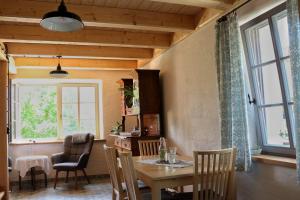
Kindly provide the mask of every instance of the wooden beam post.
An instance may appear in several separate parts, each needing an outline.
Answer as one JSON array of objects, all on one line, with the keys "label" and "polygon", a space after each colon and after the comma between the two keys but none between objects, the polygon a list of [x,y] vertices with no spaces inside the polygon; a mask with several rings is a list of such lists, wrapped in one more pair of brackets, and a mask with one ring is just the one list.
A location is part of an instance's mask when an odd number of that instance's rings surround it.
[{"label": "wooden beam post", "polygon": [[65,57],[68,56],[72,57],[89,58],[98,58],[121,59],[128,59],[132,60],[141,59],[148,59],[152,58],[153,54],[153,49],[141,48],[114,47],[96,46],[90,46],[80,45],[76,46],[72,45],[64,45],[42,44],[38,44],[16,43],[7,43],[8,54],[14,56],[18,55],[21,56],[35,56],[39,55],[44,56],[55,56],[60,55]]},{"label": "wooden beam post", "polygon": [[[80,15],[84,22],[85,26],[130,29],[172,32],[181,31],[189,31],[194,30],[195,26],[194,21],[194,17],[190,15],[175,14],[154,12],[150,11],[127,9],[103,7],[87,5],[76,5],[67,3],[68,10],[77,14]],[[22,0],[0,0],[0,21],[32,23],[39,23],[44,14],[50,11],[56,10],[59,4],[55,2],[45,2]]]},{"label": "wooden beam post", "polygon": [[6,91],[7,89],[7,62],[3,61],[0,61],[0,75],[1,73],[0,80],[0,191],[5,191],[6,195],[5,199],[8,199],[8,147],[7,126],[7,115],[6,117],[7,109],[7,101],[6,97],[7,93]]},{"label": "wooden beam post", "polygon": [[[62,58],[60,62],[63,69],[64,68],[74,68],[91,69],[89,68],[98,69],[133,69],[137,68],[137,61],[133,60],[113,60],[91,59],[82,59]],[[57,64],[58,64],[58,59],[56,58],[33,58],[19,57],[15,57],[14,59],[16,68],[17,67],[50,67],[56,68]]]},{"label": "wooden beam post", "polygon": [[149,48],[164,48],[170,46],[170,34],[162,33],[149,33],[133,31],[110,30],[90,29],[84,29],[80,31],[74,32],[63,33],[59,32],[51,32],[46,30],[39,26],[35,25],[24,25],[4,24],[0,24],[0,42],[8,42],[31,43],[56,44],[88,45],[105,46],[134,47]]},{"label": "wooden beam post", "polygon": [[210,8],[222,10],[225,10],[231,7],[232,5],[225,2],[226,1],[218,0],[149,0],[151,1],[164,3],[177,4],[191,6],[206,8]]}]

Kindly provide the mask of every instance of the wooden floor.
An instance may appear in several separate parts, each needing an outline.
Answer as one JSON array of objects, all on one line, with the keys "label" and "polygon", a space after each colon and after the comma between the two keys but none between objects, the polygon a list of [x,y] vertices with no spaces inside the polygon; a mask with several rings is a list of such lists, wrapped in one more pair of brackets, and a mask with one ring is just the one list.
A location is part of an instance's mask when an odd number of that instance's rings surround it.
[{"label": "wooden floor", "polygon": [[100,178],[96,179],[91,179],[92,183],[88,184],[83,180],[79,182],[78,190],[75,190],[73,182],[70,182],[67,184],[63,182],[59,182],[55,191],[53,188],[53,183],[49,183],[48,188],[44,188],[42,183],[37,185],[37,188],[34,192],[29,184],[24,184],[22,191],[19,191],[18,187],[16,186],[13,187],[13,191],[10,195],[10,199],[15,200],[68,200],[70,199],[75,200],[79,200],[83,199],[87,200],[89,199],[94,200],[92,199],[103,200],[111,200],[111,192],[112,190],[109,178]]}]

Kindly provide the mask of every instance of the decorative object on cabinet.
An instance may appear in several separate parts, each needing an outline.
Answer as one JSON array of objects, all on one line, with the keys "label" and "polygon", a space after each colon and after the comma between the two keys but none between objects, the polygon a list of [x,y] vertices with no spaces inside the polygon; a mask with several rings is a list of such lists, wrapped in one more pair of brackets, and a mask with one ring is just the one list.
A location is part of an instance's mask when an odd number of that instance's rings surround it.
[{"label": "decorative object on cabinet", "polygon": [[[114,135],[115,139],[115,147],[122,151],[132,151],[133,156],[139,156],[138,140],[149,140],[158,139],[161,135],[161,112],[160,91],[159,74],[159,70],[150,70],[138,69],[134,72],[137,76],[132,79],[121,79],[118,83],[120,84],[121,98],[122,129],[122,132],[120,132],[120,136]],[[134,125],[128,126],[128,121],[130,117],[135,117]]]},{"label": "decorative object on cabinet", "polygon": [[111,133],[117,135],[119,135],[122,130],[122,123],[118,122],[116,122],[116,125],[112,127]]}]

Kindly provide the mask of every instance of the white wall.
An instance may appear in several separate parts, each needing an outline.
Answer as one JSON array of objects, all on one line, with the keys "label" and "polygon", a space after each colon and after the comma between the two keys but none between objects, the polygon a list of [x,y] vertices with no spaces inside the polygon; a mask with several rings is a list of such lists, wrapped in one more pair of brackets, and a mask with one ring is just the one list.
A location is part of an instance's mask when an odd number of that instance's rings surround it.
[{"label": "white wall", "polygon": [[197,31],[187,38],[173,47],[163,54],[145,66],[145,68],[154,68],[162,70],[160,76],[162,85],[163,95],[164,119],[165,131],[167,139],[179,147],[180,153],[191,155],[193,150],[202,149],[216,149],[220,148],[220,130],[218,114],[219,110],[217,86],[217,77],[215,59],[215,34],[214,23],[209,23],[208,25]]}]

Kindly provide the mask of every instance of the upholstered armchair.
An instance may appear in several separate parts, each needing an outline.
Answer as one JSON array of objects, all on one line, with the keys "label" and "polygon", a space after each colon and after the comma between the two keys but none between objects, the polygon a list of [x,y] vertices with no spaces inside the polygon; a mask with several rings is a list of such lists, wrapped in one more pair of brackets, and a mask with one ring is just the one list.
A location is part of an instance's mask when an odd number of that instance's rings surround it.
[{"label": "upholstered armchair", "polygon": [[56,187],[59,171],[66,171],[66,182],[68,182],[69,172],[69,171],[73,171],[75,174],[75,186],[77,189],[77,172],[78,170],[82,171],[84,175],[88,182],[89,183],[90,183],[89,179],[85,171],[85,169],[87,166],[90,154],[92,149],[94,138],[95,137],[91,134],[74,134],[76,135],[71,135],[66,137],[64,141],[64,152],[52,155],[51,159],[52,161],[53,167],[56,171],[55,181],[54,186],[54,190]]}]

